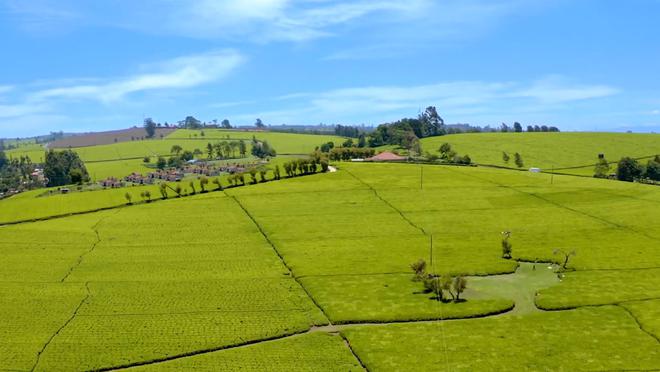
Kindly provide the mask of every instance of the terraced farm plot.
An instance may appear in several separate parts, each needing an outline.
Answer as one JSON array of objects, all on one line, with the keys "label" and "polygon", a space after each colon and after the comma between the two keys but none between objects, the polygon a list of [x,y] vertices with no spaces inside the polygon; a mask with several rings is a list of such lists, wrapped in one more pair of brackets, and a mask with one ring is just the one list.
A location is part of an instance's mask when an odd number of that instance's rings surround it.
[{"label": "terraced farm plot", "polygon": [[203,129],[204,137],[201,130],[190,130],[180,129],[166,137],[166,140],[177,141],[188,139],[204,143],[209,140],[217,141],[220,140],[235,140],[242,139],[247,142],[251,141],[253,136],[257,139],[267,141],[277,150],[278,154],[307,154],[313,151],[315,147],[328,142],[333,142],[338,146],[346,140],[346,138],[332,135],[321,135],[303,134],[283,133],[263,131],[246,131],[211,129]]},{"label": "terraced farm plot", "polygon": [[359,371],[363,370],[344,343],[340,336],[323,333],[311,333],[282,340],[271,341],[230,350],[225,350],[182,359],[150,366],[136,368],[136,370],[155,371],[174,371],[185,370],[208,371],[232,371],[245,370],[262,371],[266,370],[287,372],[292,371]]},{"label": "terraced farm plot", "polygon": [[594,371],[617,370],[654,370],[660,365],[660,348],[656,340],[639,329],[633,318],[623,309],[616,307],[601,307],[509,317],[450,321],[442,323],[404,324],[349,328],[342,331],[357,354],[369,370],[406,370],[412,367],[416,370],[464,371],[485,370],[544,370],[563,371],[586,370]]},{"label": "terraced farm plot", "polygon": [[[558,172],[572,174],[592,176],[594,172],[594,166],[598,160],[598,154],[603,153],[608,161],[615,162],[624,156],[635,157],[642,157],[660,154],[660,134],[612,133],[582,132],[565,132],[560,133],[472,133],[433,137],[422,139],[422,146],[426,151],[437,152],[441,144],[446,142],[450,143],[455,151],[462,155],[469,154],[473,161],[482,164],[516,167],[513,161],[513,154],[517,152],[521,154],[524,162],[524,168],[539,167],[548,171],[554,167]],[[508,163],[504,162],[502,152],[507,152],[511,159]]]},{"label": "terraced farm plot", "polygon": [[[650,370],[660,365],[660,344],[658,340],[658,234],[653,227],[658,218],[660,194],[654,186],[573,177],[536,174],[468,167],[341,163],[338,172],[296,178],[52,220],[0,227],[0,264],[8,268],[0,273],[0,318],[12,321],[0,323],[0,370],[86,370],[123,367],[151,369],[254,370],[360,370],[362,362],[369,370]],[[122,205],[123,192],[115,195],[110,190],[44,198],[11,198],[0,203],[15,210],[0,210],[0,221],[36,214],[26,208],[43,204],[52,214],[63,199],[72,204],[56,210],[84,210],[95,205]],[[469,275],[463,303],[439,303],[412,279],[409,263],[424,257],[434,273]],[[500,232],[512,231],[513,259],[560,261],[552,252],[557,247],[577,250],[561,282],[548,263],[520,263],[501,258]]]},{"label": "terraced farm plot", "polygon": [[638,300],[655,299],[660,299],[660,268],[653,269],[631,270],[578,271],[566,273],[565,277],[560,285],[540,291],[537,301],[539,307],[550,310],[596,305],[613,304]]},{"label": "terraced farm plot", "polygon": [[[30,249],[35,241],[45,242],[53,231],[47,227],[53,224],[65,233],[87,234],[90,239],[80,241],[80,248],[68,256],[59,257],[60,245],[44,246],[36,252],[47,258],[58,256],[59,267],[34,272],[28,267],[20,267],[22,275],[3,279],[0,290],[6,294],[0,307],[3,319],[15,319],[13,323],[0,325],[0,334],[6,335],[3,341],[13,348],[21,348],[21,355],[12,356],[2,368],[47,370],[68,369],[95,369],[139,363],[207,350],[215,350],[252,341],[273,338],[306,331],[312,326],[326,324],[326,320],[285,267],[251,221],[234,201],[219,195],[192,201],[184,199],[23,225],[2,227],[0,231]],[[25,316],[27,307],[55,297],[59,307],[43,306],[48,315],[42,319]],[[22,325],[35,330],[28,341],[23,333],[16,332]],[[49,281],[33,291],[26,290],[44,280]],[[17,297],[25,306],[11,306]],[[14,292],[26,287],[24,298]],[[30,262],[24,247],[25,261]],[[37,269],[43,263],[33,262]],[[25,229],[27,234],[14,234]],[[10,255],[4,260],[15,261]],[[135,229],[139,224],[145,229]]]}]

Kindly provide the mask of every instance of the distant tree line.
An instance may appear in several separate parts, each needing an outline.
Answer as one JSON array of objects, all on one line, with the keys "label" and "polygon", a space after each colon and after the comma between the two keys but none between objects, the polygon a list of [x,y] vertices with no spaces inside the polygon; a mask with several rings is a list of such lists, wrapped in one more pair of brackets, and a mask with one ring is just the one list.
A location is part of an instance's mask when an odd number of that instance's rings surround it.
[{"label": "distant tree line", "polygon": [[207,156],[209,160],[216,158],[225,159],[233,158],[237,158],[237,152],[241,158],[245,157],[247,150],[247,146],[244,140],[232,140],[230,141],[222,141],[214,143],[208,143],[206,149]]},{"label": "distant tree line", "polygon": [[351,126],[339,125],[335,125],[334,130],[334,134],[338,136],[353,138],[358,138],[360,135],[365,133],[358,128],[359,127]]},{"label": "distant tree line", "polygon": [[[560,132],[559,128],[554,126],[540,125],[542,126],[536,125],[527,125],[526,130],[528,132]],[[523,132],[523,126],[518,122],[514,122],[513,126],[510,126],[505,123],[502,123],[499,130],[501,132]]]}]

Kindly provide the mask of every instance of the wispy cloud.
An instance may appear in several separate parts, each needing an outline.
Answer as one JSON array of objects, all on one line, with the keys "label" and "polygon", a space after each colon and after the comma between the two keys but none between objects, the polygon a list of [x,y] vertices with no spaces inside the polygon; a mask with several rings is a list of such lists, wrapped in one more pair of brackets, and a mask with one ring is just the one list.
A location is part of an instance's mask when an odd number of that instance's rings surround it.
[{"label": "wispy cloud", "polygon": [[118,79],[102,84],[90,84],[60,87],[42,90],[31,96],[31,101],[43,101],[51,99],[92,99],[107,103],[119,100],[132,93],[154,90],[188,88],[215,81],[224,77],[239,66],[245,60],[242,55],[234,51],[223,51],[197,55],[181,57],[155,65],[158,72],[151,72]]},{"label": "wispy cloud", "polygon": [[514,96],[534,98],[545,103],[558,103],[598,98],[610,96],[619,93],[618,89],[605,85],[580,85],[572,84],[564,78],[560,76],[551,76],[535,82],[530,88],[520,90],[514,93]]},{"label": "wispy cloud", "polygon": [[[58,110],[81,101],[97,101],[103,104],[116,103],[133,94],[151,92],[172,91],[176,94],[190,88],[214,82],[226,77],[246,60],[239,52],[228,50],[180,57],[146,66],[143,69],[148,71],[139,74],[102,80],[98,79],[75,79],[56,81],[57,82],[85,82],[78,85],[69,85],[51,86],[40,90],[32,91],[34,84],[30,84],[26,87],[0,86],[0,92],[4,97],[0,106],[0,119],[33,118],[56,115]],[[37,86],[44,85],[41,81]],[[12,93],[10,98],[6,93]]]},{"label": "wispy cloud", "polygon": [[82,14],[67,6],[65,1],[54,2],[49,0],[36,0],[32,1],[12,0],[6,0],[0,4],[0,12],[4,11],[10,16],[9,18],[25,31],[32,33],[48,34],[51,33],[58,33],[69,27],[73,24],[82,20]]},{"label": "wispy cloud", "polygon": [[286,108],[241,114],[238,119],[246,119],[260,117],[273,123],[347,122],[358,123],[362,121],[373,122],[370,118],[379,118],[384,121],[396,119],[402,115],[413,115],[418,111],[429,105],[437,106],[439,110],[455,120],[461,121],[476,117],[488,117],[493,121],[498,121],[498,115],[525,114],[544,112],[552,109],[565,108],[584,100],[602,98],[616,94],[618,89],[604,85],[574,84],[565,79],[551,77],[528,83],[510,82],[459,81],[413,86],[379,86],[339,89],[316,93],[295,93],[274,98],[275,101],[284,101],[283,96],[289,103]]},{"label": "wispy cloud", "polygon": [[197,20],[196,22],[183,22],[167,23],[171,31],[197,37],[221,37],[230,38],[245,37],[258,41],[304,41],[334,34],[336,28],[360,19],[371,17],[379,14],[397,18],[415,13],[429,4],[430,0],[387,0],[383,1],[365,0],[341,1],[311,0],[302,1],[280,0],[233,1],[201,0],[194,2],[177,2],[176,16],[179,20],[182,12]]}]

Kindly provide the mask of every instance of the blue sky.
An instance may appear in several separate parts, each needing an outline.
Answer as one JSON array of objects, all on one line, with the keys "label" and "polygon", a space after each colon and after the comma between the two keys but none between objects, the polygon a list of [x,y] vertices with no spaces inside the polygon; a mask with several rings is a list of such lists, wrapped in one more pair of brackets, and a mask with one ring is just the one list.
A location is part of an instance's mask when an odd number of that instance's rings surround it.
[{"label": "blue sky", "polygon": [[56,130],[83,131],[124,128],[140,124],[145,116],[172,123],[190,114],[204,121],[228,119],[234,124],[252,124],[258,116],[267,124],[376,124],[418,114],[425,106],[434,105],[446,122],[497,126],[500,122],[555,125],[565,130],[611,130],[660,131],[660,1],[560,0],[379,0],[332,1],[328,0],[153,1],[0,0],[0,137],[29,136]]}]

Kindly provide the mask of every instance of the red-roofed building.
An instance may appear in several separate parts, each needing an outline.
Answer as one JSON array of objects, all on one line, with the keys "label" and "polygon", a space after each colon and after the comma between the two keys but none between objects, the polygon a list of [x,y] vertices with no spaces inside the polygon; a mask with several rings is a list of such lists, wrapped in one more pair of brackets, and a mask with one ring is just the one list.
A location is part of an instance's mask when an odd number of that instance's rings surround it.
[{"label": "red-roofed building", "polygon": [[386,151],[365,160],[368,160],[366,161],[388,162],[404,161],[408,158],[401,156],[400,156],[388,151]]}]

